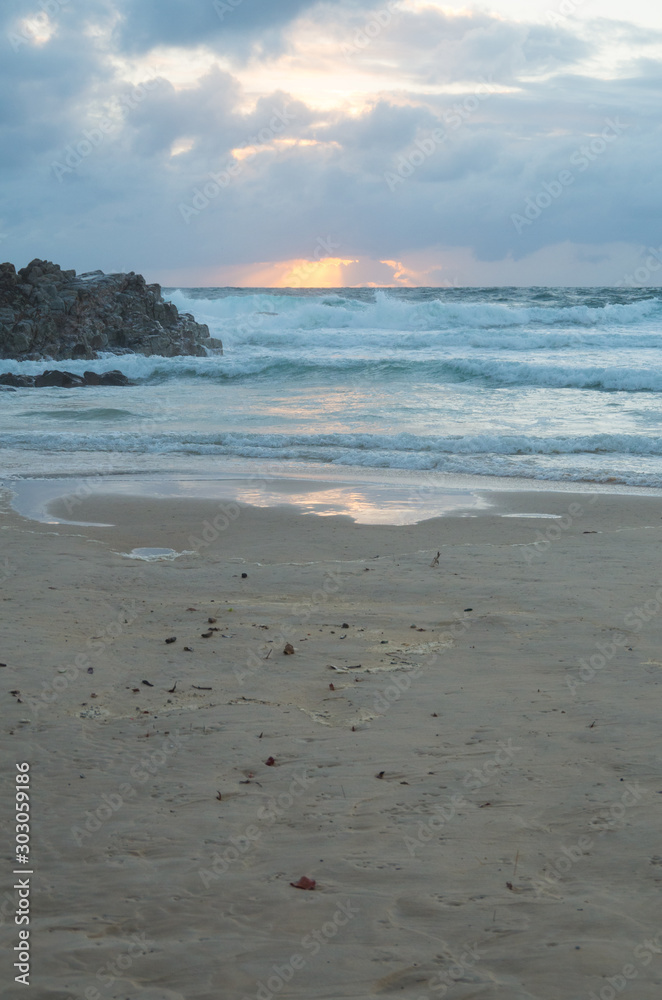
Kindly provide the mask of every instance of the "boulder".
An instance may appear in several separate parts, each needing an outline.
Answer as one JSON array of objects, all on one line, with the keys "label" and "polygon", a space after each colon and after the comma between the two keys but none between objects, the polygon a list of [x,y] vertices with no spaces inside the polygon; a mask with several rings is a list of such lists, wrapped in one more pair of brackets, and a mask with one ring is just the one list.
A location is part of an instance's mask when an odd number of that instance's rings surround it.
[{"label": "boulder", "polygon": [[34,387],[35,383],[35,376],[21,375],[16,375],[12,373],[0,374],[0,385],[18,388],[27,387]]},{"label": "boulder", "polygon": [[84,381],[86,385],[107,386],[126,386],[135,385],[120,370],[112,370],[107,372],[99,374],[89,371],[84,372]]},{"label": "boulder", "polygon": [[88,370],[81,376],[67,371],[55,370],[47,370],[37,376],[19,375],[12,373],[6,373],[0,374],[0,389],[9,389],[37,387],[47,387],[70,388],[89,386],[132,386],[137,383],[131,382],[120,370],[113,370],[99,374]]},{"label": "boulder", "polygon": [[80,376],[66,371],[52,370],[47,370],[42,374],[37,376],[34,383],[35,387],[59,387],[63,388],[80,387],[85,386],[85,379]]},{"label": "boulder", "polygon": [[[207,356],[208,352],[222,353],[222,341],[210,337],[208,326],[196,322],[190,313],[179,314],[175,304],[164,301],[159,284],[147,284],[141,274],[106,274],[99,270],[77,275],[74,270],[64,270],[50,261],[36,259],[17,272],[12,263],[0,263],[0,357],[21,360],[37,360],[96,359],[100,352],[119,354],[134,353],[163,355],[169,357],[181,355]],[[106,381],[99,384],[126,384]]]}]

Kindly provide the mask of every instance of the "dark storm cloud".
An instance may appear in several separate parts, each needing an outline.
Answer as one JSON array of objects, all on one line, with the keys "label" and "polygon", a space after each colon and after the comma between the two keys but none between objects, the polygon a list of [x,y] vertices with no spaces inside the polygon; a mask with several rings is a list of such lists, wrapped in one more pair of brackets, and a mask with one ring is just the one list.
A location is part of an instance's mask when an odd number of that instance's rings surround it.
[{"label": "dark storm cloud", "polygon": [[[161,3],[139,0],[39,0],[35,5],[9,0],[0,12],[0,180],[0,256],[21,263],[39,254],[78,268],[169,270],[313,256],[317,239],[333,235],[343,256],[394,258],[435,246],[468,246],[483,260],[519,257],[559,242],[660,244],[657,221],[662,205],[657,179],[662,168],[659,96],[662,77],[638,28],[601,21],[595,35],[629,44],[629,60],[614,78],[586,76],[580,60],[600,52],[590,32],[512,22],[483,14],[451,16],[429,8],[401,14],[353,58],[352,66],[400,81],[398,91],[377,93],[360,109],[314,109],[282,90],[248,101],[234,73],[215,64],[183,87],[146,68],[140,86],[126,83],[121,68],[128,52],[145,52],[156,45],[177,45],[185,59],[189,46],[219,52],[241,33],[247,48],[275,32],[294,51],[288,24],[304,10],[316,21],[320,37],[351,38],[371,14],[368,4],[241,1],[221,22],[211,3]],[[40,3],[50,4],[49,28],[40,44],[20,36],[26,13],[40,12]],[[600,138],[609,121],[617,123],[608,141]],[[237,148],[250,154],[234,160]]]},{"label": "dark storm cloud", "polygon": [[275,48],[280,38],[280,33],[293,19],[315,4],[315,0],[185,0],[116,0],[116,7],[122,19],[117,29],[117,35],[121,48],[127,52],[146,52],[158,45],[183,46],[207,45],[224,50],[238,46],[240,38],[251,40],[260,39],[267,42],[270,48]]}]

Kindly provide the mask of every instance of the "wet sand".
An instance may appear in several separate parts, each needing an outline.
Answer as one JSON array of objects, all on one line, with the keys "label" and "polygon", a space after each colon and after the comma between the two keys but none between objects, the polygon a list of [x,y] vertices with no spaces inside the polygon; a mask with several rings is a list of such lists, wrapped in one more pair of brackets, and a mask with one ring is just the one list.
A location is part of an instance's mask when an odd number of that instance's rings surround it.
[{"label": "wet sand", "polygon": [[[1,520],[3,757],[32,766],[32,988],[46,1000],[125,998],[138,1000],[244,1000],[392,997],[521,1000],[627,995],[643,1000],[659,996],[662,977],[659,718],[662,506],[654,497],[482,492],[489,505],[406,526],[356,524],[349,517],[304,515],[289,505],[259,508],[201,499],[155,499],[93,495],[76,506],[76,518],[112,527],[39,524],[21,517],[3,497]],[[3,940],[17,944],[11,874],[2,903]],[[170,548],[180,557],[149,562],[126,557],[136,547]],[[291,887],[303,875],[317,881],[314,892]]]}]

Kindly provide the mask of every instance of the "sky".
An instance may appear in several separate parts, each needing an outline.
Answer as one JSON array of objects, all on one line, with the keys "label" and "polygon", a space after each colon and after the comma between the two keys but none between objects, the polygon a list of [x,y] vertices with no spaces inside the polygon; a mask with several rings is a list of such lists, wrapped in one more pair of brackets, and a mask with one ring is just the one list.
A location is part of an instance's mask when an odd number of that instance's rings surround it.
[{"label": "sky", "polygon": [[22,266],[37,256],[77,270],[136,271],[166,286],[417,286],[512,285],[659,286],[662,282],[662,59],[662,9],[647,0],[495,0],[491,3],[381,0],[3,0],[0,15],[0,258]]}]

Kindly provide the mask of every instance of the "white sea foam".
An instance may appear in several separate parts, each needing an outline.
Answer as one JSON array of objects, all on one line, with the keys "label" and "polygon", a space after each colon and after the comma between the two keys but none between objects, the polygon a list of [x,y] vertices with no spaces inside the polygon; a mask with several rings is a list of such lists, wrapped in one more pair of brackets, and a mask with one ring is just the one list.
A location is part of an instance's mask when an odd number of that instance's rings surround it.
[{"label": "white sea foam", "polygon": [[255,456],[334,461],[348,458],[351,453],[369,456],[379,462],[380,455],[394,456],[419,455],[572,455],[608,454],[662,456],[662,437],[624,434],[616,435],[605,434],[558,437],[486,434],[447,437],[406,434],[387,435],[369,434],[324,434],[186,433],[145,434],[137,432],[91,433],[51,432],[36,436],[29,433],[4,435],[4,447],[29,451],[127,453]]},{"label": "white sea foam", "polygon": [[396,297],[384,291],[377,291],[372,302],[336,294],[315,297],[266,293],[215,298],[191,298],[178,289],[170,297],[181,311],[193,311],[196,317],[221,329],[249,334],[257,330],[295,330],[338,329],[408,331],[509,328],[558,325],[582,327],[601,327],[607,325],[632,325],[654,316],[662,319],[662,300],[656,297],[628,303],[609,303],[602,306],[576,305],[515,305],[503,302],[459,302],[441,298],[413,301]]},{"label": "white sea foam", "polygon": [[[86,466],[96,458],[99,471],[152,466],[157,459],[214,470],[221,460],[235,458],[362,467],[424,470],[547,479],[613,481],[662,486],[662,298],[649,292],[602,290],[400,290],[393,292],[348,289],[290,294],[278,292],[176,291],[170,296],[182,311],[191,312],[225,342],[224,355],[173,358],[105,355],[94,361],[67,361],[56,366],[78,372],[119,368],[138,384],[134,387],[88,387],[76,390],[26,389],[1,394],[0,439],[15,471],[20,453],[29,472],[66,465],[73,456]],[[6,371],[34,374],[55,363],[3,361]]]},{"label": "white sea foam", "polygon": [[[387,356],[367,349],[364,337],[361,358],[336,351],[332,354],[312,350],[307,357],[300,349],[281,353],[262,351],[258,353],[236,352],[233,356],[199,358],[193,357],[164,358],[159,356],[126,355],[119,358],[106,355],[96,362],[67,361],[67,369],[77,373],[92,366],[105,371],[111,361],[133,380],[157,383],[166,381],[197,380],[223,381],[260,379],[282,384],[291,379],[316,379],[325,384],[347,384],[348,379],[368,378],[389,381],[432,381],[436,383],[471,380],[506,386],[531,386],[636,392],[662,392],[662,369],[652,357],[647,364],[643,358],[638,365],[587,365],[585,355],[580,355],[572,366],[564,353],[559,360],[516,361],[499,357],[447,356],[419,356],[395,349]],[[44,368],[43,362],[5,361],[6,370],[30,375]],[[106,398],[125,399],[127,394],[123,388],[105,389]],[[51,400],[61,394],[62,390],[51,390]],[[89,389],[81,390],[89,395]]]}]

